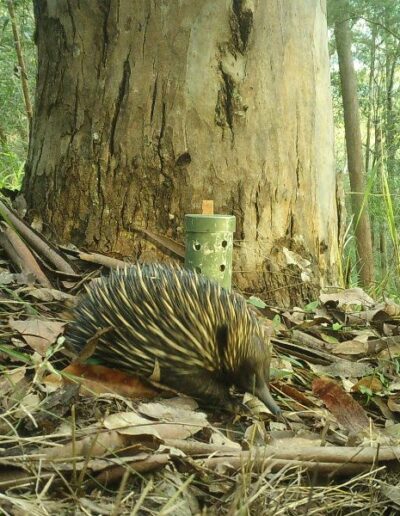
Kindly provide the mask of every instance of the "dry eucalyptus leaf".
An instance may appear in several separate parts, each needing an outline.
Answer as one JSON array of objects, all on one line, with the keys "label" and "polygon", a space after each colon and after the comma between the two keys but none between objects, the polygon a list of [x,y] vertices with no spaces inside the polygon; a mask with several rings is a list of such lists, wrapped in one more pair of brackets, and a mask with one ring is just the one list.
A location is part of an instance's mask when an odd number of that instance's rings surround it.
[{"label": "dry eucalyptus leaf", "polygon": [[198,412],[189,413],[186,417],[179,415],[175,421],[171,413],[168,415],[172,418],[164,422],[160,421],[156,422],[152,420],[144,418],[133,412],[121,412],[123,413],[113,414],[109,416],[104,420],[104,424],[107,429],[113,429],[124,435],[151,435],[160,439],[184,439],[193,435],[208,425],[207,419],[205,414]]},{"label": "dry eucalyptus leaf", "polygon": [[381,492],[390,500],[394,503],[400,508],[400,487],[388,484],[381,482],[380,484]]},{"label": "dry eucalyptus leaf", "polygon": [[15,280],[15,274],[11,273],[7,271],[1,271],[0,274],[0,284],[3,285],[8,285],[12,284]]},{"label": "dry eucalyptus leaf", "polygon": [[398,324],[394,324],[392,323],[394,319],[392,321],[388,322],[383,322],[382,325],[382,335],[386,337],[392,337],[395,335],[398,337],[397,333],[398,329]]},{"label": "dry eucalyptus leaf", "polygon": [[214,431],[211,435],[210,439],[210,443],[212,443],[219,446],[224,446],[228,448],[235,448],[241,451],[241,447],[239,443],[233,441],[228,438],[222,433],[218,431]]},{"label": "dry eucalyptus leaf", "polygon": [[353,387],[355,383],[356,382],[352,379],[350,379],[342,377],[341,379],[341,383],[344,390],[349,393],[352,392]]},{"label": "dry eucalyptus leaf", "polygon": [[24,366],[13,369],[9,370],[3,370],[0,379],[0,395],[4,396],[10,392],[13,392],[18,382],[22,380],[25,376],[26,372],[26,367]]},{"label": "dry eucalyptus leaf", "polygon": [[78,381],[81,386],[81,395],[96,397],[100,394],[108,393],[112,395],[120,395],[132,398],[143,397],[147,397],[152,398],[160,393],[146,384],[141,378],[130,375],[115,369],[111,369],[101,365],[87,364],[82,364],[74,362],[62,370],[62,375],[53,373],[45,377],[44,382],[49,387],[54,385],[59,386],[64,382],[71,381]]},{"label": "dry eucalyptus leaf", "polygon": [[[176,396],[176,397],[165,399],[160,403],[164,407],[175,409],[180,409],[192,411],[197,409],[199,405],[194,399],[189,397],[183,396]],[[152,408],[160,404],[151,402],[152,403],[143,403],[139,404],[138,409],[140,413],[147,415],[151,417],[158,417],[158,415],[151,412],[154,410],[158,410],[161,408],[159,407]]]},{"label": "dry eucalyptus leaf", "polygon": [[391,438],[396,438],[394,439],[399,440],[400,436],[400,423],[396,423],[394,424],[387,424],[383,432],[385,436],[387,436]]},{"label": "dry eucalyptus leaf", "polygon": [[244,395],[243,399],[243,403],[250,409],[252,413],[257,415],[264,414],[271,415],[272,413],[261,400],[257,397],[247,392]]},{"label": "dry eucalyptus leaf", "polygon": [[339,343],[331,347],[331,352],[338,355],[368,355],[368,343],[358,337],[357,338]]},{"label": "dry eucalyptus leaf", "polygon": [[365,411],[358,402],[348,394],[344,390],[338,383],[327,377],[315,378],[312,384],[313,393],[321,399],[329,411],[334,415],[338,422],[348,430],[352,434],[354,434],[366,431],[370,428],[370,421]]},{"label": "dry eucalyptus leaf", "polygon": [[210,493],[218,494],[221,493],[225,494],[231,491],[232,488],[231,481],[227,481],[223,482],[224,481],[220,480],[219,481],[209,484],[208,489]]},{"label": "dry eucalyptus leaf", "polygon": [[342,377],[346,378],[358,378],[366,376],[373,373],[373,369],[369,364],[360,362],[354,362],[347,360],[341,360],[326,366],[311,363],[309,364],[313,372],[320,374],[324,374],[330,376]]},{"label": "dry eucalyptus leaf", "polygon": [[282,422],[276,421],[272,422],[271,422],[270,426],[271,434],[274,433],[285,432],[286,430],[286,424]]},{"label": "dry eucalyptus leaf", "polygon": [[15,412],[15,416],[19,418],[23,417],[37,410],[39,406],[41,401],[39,395],[32,393],[28,393],[19,403],[19,407]]},{"label": "dry eucalyptus leaf", "polygon": [[172,446],[168,446],[166,445],[160,444],[156,450],[160,453],[168,452],[171,456],[180,457],[186,457],[186,453],[183,451],[179,449]]},{"label": "dry eucalyptus leaf", "polygon": [[355,308],[360,306],[369,308],[375,305],[374,300],[359,287],[355,287],[355,288],[344,290],[334,293],[322,293],[319,298],[322,304],[333,303],[337,304],[337,307],[345,309],[351,311]]},{"label": "dry eucalyptus leaf", "polygon": [[393,413],[389,408],[384,398],[378,396],[374,396],[371,401],[380,411],[383,416],[386,420],[385,424],[392,422],[396,419],[395,415]]},{"label": "dry eucalyptus leaf", "polygon": [[288,312],[284,312],[282,315],[286,320],[291,322],[292,324],[297,326],[298,325],[302,324],[305,318],[305,314],[304,311],[301,312],[293,310],[293,312],[292,313]]},{"label": "dry eucalyptus leaf", "polygon": [[71,300],[75,299],[75,296],[55,289],[43,287],[44,288],[30,288],[26,293],[30,296],[41,301],[62,301]]},{"label": "dry eucalyptus leaf", "polygon": [[400,344],[393,344],[395,345],[390,345],[389,349],[385,349],[381,351],[378,355],[379,360],[380,359],[386,359],[391,360],[392,358],[400,356]]},{"label": "dry eucalyptus leaf", "polygon": [[389,396],[387,404],[389,409],[393,412],[400,412],[400,397],[398,396]]},{"label": "dry eucalyptus leaf", "polygon": [[177,406],[169,404],[165,404],[161,401],[162,402],[157,402],[141,403],[138,408],[138,411],[142,414],[151,418],[160,420],[165,421],[175,421],[180,420],[185,421],[189,420],[190,421],[192,417],[196,419],[196,412],[194,412],[192,408],[184,408]]},{"label": "dry eucalyptus leaf", "polygon": [[399,317],[400,315],[400,305],[391,301],[386,301],[385,306],[385,312],[389,315],[393,317]]},{"label": "dry eucalyptus leaf", "polygon": [[259,445],[260,446],[264,445],[268,439],[268,434],[266,430],[264,425],[259,421],[257,421],[252,424],[245,430],[244,439],[247,442],[251,444],[249,445],[255,446]]},{"label": "dry eucalyptus leaf", "polygon": [[371,375],[360,379],[353,387],[352,390],[355,392],[363,392],[363,388],[364,388],[368,389],[374,393],[382,392],[384,388],[383,384],[382,383],[378,377],[376,376]]},{"label": "dry eucalyptus leaf", "polygon": [[153,513],[161,513],[166,515],[168,514],[172,516],[189,516],[195,514],[191,509],[190,504],[190,500],[186,493],[186,489],[180,492],[179,479],[168,478],[165,480],[156,484],[154,490],[152,490],[152,496],[161,502],[161,506],[165,505],[169,500],[174,499],[174,504],[170,506],[171,511],[156,511]]},{"label": "dry eucalyptus leaf", "polygon": [[9,326],[21,334],[28,345],[44,357],[49,346],[56,341],[57,337],[61,334],[65,324],[61,322],[36,318],[32,318],[25,320],[15,320],[11,318],[9,320]]}]

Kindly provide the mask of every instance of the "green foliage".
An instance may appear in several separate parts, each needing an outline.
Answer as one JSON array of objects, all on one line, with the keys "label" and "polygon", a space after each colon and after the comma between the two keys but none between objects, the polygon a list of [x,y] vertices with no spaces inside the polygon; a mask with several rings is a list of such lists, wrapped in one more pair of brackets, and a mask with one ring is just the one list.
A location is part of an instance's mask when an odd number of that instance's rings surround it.
[{"label": "green foliage", "polygon": [[247,301],[250,304],[258,308],[264,308],[267,306],[266,303],[256,296],[250,296]]},{"label": "green foliage", "polygon": [[315,301],[309,303],[304,307],[304,311],[308,313],[313,313],[318,307],[320,303],[319,304],[319,300],[315,300]]},{"label": "green foliage", "polygon": [[[23,174],[24,163],[26,159],[28,143],[28,125],[19,74],[19,70],[10,18],[6,1],[0,0],[0,7],[0,111],[2,115],[0,121],[0,188],[5,187],[13,189],[19,188]],[[36,70],[36,49],[33,41],[34,25],[32,2],[27,0],[14,1],[14,6],[26,65],[31,95],[33,99]]]},{"label": "green foliage", "polygon": [[[376,293],[387,293],[394,295],[399,289],[398,281],[400,258],[397,232],[400,222],[400,208],[397,200],[400,194],[400,105],[399,91],[400,87],[400,2],[396,0],[333,0],[328,2],[329,23],[332,28],[336,19],[343,19],[344,13],[349,11],[352,30],[353,46],[353,60],[357,72],[358,94],[367,179],[367,198],[371,220],[377,278]],[[355,241],[353,237],[355,220],[351,226],[350,188],[347,171],[341,93],[333,30],[331,30],[330,49],[332,68],[332,83],[336,138],[336,154],[338,171],[344,171],[347,212],[349,216],[348,224],[351,229],[348,233],[343,251],[344,262],[343,269],[346,273],[347,284],[351,286],[357,283]]]}]

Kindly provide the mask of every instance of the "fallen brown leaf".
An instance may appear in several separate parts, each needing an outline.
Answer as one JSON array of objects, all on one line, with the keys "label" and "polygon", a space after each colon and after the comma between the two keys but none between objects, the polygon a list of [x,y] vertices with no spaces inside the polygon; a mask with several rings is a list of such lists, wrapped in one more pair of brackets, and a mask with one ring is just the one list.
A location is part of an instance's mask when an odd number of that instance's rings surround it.
[{"label": "fallen brown leaf", "polygon": [[374,300],[359,287],[353,288],[334,293],[320,294],[319,300],[324,304],[335,304],[339,308],[341,308],[345,311],[353,311],[355,308],[360,307],[370,308],[375,304]]},{"label": "fallen brown leaf", "polygon": [[73,381],[78,381],[81,385],[81,394],[88,396],[97,396],[98,394],[109,393],[117,394],[134,398],[153,398],[161,393],[157,390],[150,386],[142,379],[105,366],[97,365],[80,364],[76,362],[63,369],[60,375],[52,374],[48,375],[44,380],[45,385],[61,386],[59,385]]},{"label": "fallen brown leaf", "polygon": [[361,379],[353,386],[352,391],[355,392],[362,392],[364,387],[372,391],[373,393],[382,392],[383,388],[383,384],[382,383],[377,376],[371,376],[373,375],[369,376],[368,376]]},{"label": "fallen brown leaf", "polygon": [[24,320],[15,320],[11,317],[8,323],[11,328],[21,334],[26,343],[33,349],[42,356],[45,356],[47,350],[51,344],[55,342],[58,336],[62,333],[65,323],[57,321],[35,318],[31,318]]},{"label": "fallen brown leaf", "polygon": [[368,429],[370,425],[369,419],[363,408],[347,393],[343,389],[339,384],[327,377],[322,377],[314,380],[312,384],[313,393],[321,399],[329,411],[334,415],[338,422],[348,430],[352,434],[356,434],[364,431]]},{"label": "fallen brown leaf", "polygon": [[[161,439],[184,439],[190,437],[209,425],[205,414],[201,412],[196,412],[179,408],[175,409],[160,402],[161,403],[149,403],[150,407],[150,412],[153,416],[158,413],[157,420],[145,418],[133,412],[123,412],[110,415],[104,420],[104,424],[107,429],[114,429],[125,435],[151,435]],[[141,410],[142,412],[147,408],[142,406]]]},{"label": "fallen brown leaf", "polygon": [[398,396],[389,396],[388,401],[388,405],[389,409],[393,412],[400,412],[400,396],[396,395]]}]

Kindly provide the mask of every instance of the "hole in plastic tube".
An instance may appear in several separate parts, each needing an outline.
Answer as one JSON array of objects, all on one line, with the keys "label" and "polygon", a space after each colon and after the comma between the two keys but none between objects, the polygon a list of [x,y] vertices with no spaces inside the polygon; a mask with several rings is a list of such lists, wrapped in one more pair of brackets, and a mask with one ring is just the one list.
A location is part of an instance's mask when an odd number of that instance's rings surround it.
[{"label": "hole in plastic tube", "polygon": [[225,240],[223,240],[221,244],[223,248],[226,248],[228,244],[229,243]]},{"label": "hole in plastic tube", "polygon": [[193,247],[194,247],[195,250],[200,250],[201,248],[201,244],[199,243],[195,243]]},{"label": "hole in plastic tube", "polygon": [[225,271],[226,267],[223,263],[221,266],[220,264],[220,270],[221,272]]},{"label": "hole in plastic tube", "polygon": [[195,267],[195,271],[198,273],[201,273],[201,268],[199,267]]}]

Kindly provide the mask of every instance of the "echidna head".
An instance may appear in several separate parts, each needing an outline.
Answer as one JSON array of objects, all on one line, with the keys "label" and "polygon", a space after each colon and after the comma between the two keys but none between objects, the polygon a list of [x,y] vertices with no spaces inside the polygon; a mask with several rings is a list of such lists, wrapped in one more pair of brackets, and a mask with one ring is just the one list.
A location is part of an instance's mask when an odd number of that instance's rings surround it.
[{"label": "echidna head", "polygon": [[263,401],[273,414],[278,415],[282,412],[272,397],[269,390],[268,383],[269,379],[270,357],[270,349],[261,336],[257,335],[250,336],[251,341],[248,350],[247,356],[243,357],[242,363],[236,373],[236,382],[237,386],[246,391],[254,394]]}]

